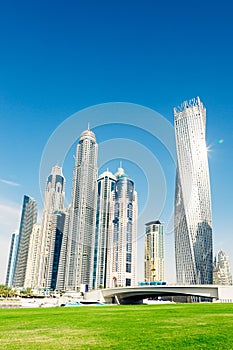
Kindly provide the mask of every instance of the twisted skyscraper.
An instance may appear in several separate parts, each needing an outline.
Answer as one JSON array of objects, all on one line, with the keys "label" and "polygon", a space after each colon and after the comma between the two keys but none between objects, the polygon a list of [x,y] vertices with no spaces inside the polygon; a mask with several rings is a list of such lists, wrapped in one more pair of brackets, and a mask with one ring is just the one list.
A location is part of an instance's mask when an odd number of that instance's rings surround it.
[{"label": "twisted skyscraper", "polygon": [[211,204],[209,175],[207,151],[205,136],[206,132],[206,110],[198,97],[189,101],[185,101],[182,105],[174,109],[176,146],[177,150],[177,172],[175,202],[175,244],[176,266],[177,282],[188,284],[212,284],[213,275],[212,266],[213,261]]}]

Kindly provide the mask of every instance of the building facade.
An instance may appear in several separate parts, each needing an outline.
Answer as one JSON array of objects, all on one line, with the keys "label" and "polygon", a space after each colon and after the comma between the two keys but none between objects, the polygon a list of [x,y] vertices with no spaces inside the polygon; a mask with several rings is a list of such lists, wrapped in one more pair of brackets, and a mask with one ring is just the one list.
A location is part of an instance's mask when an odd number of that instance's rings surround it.
[{"label": "building facade", "polygon": [[68,274],[68,264],[69,260],[68,243],[68,238],[70,230],[70,213],[71,207],[69,204],[68,208],[63,211],[64,216],[65,214],[62,236],[62,240],[60,250],[59,261],[58,268],[56,285],[56,289],[61,291],[66,289]]},{"label": "building facade", "polygon": [[97,185],[97,156],[98,148],[95,135],[92,131],[88,129],[81,134],[77,147],[73,180],[72,201],[70,215],[70,233],[68,239],[68,253],[69,257],[68,268],[66,283],[66,288],[72,290],[78,290],[82,284],[88,284],[91,289],[93,281],[94,247],[95,235],[96,211]]},{"label": "building facade", "polygon": [[107,279],[106,284],[107,288],[119,286],[132,286],[136,285],[137,261],[137,213],[138,209],[137,200],[137,194],[134,188],[134,182],[124,173],[124,169],[119,168],[115,178],[117,178],[115,186],[115,190],[113,195],[112,208],[114,208],[109,211],[113,213],[112,220],[112,229],[109,229],[107,263]]},{"label": "building facade", "polygon": [[8,262],[6,279],[5,284],[10,287],[12,286],[14,273],[15,269],[18,246],[19,234],[17,233],[12,233],[10,247]]},{"label": "building facade", "polygon": [[40,250],[41,230],[41,226],[37,224],[34,224],[30,238],[27,263],[25,279],[25,285],[24,283],[25,288],[37,288],[38,273],[39,269],[40,259]]},{"label": "building facade", "polygon": [[146,224],[145,245],[144,273],[145,282],[164,281],[164,245],[163,230],[163,226],[160,221],[155,221],[149,222]]},{"label": "building facade", "polygon": [[50,262],[48,270],[50,271],[47,277],[47,284],[52,290],[56,289],[57,285],[57,281],[59,265],[61,250],[63,238],[63,234],[65,229],[66,213],[61,211],[56,211],[53,215],[53,219],[51,222],[50,232],[53,243],[51,247],[50,252],[49,262]]},{"label": "building facade", "polygon": [[209,173],[206,140],[206,110],[198,97],[189,101],[185,101],[182,105],[174,109],[174,116],[177,157],[177,171],[175,201],[175,219],[174,223],[175,237],[175,249],[176,265],[177,283],[194,284],[212,284],[213,278],[212,264],[213,260],[212,233],[212,222]]},{"label": "building facade", "polygon": [[97,200],[96,228],[95,237],[94,265],[93,272],[93,286],[95,289],[101,286],[106,288],[107,268],[107,257],[108,239],[109,233],[112,228],[112,220],[111,222],[112,215],[111,210],[112,208],[113,194],[115,190],[116,178],[111,172],[107,171],[98,177],[97,184],[98,189]]},{"label": "building facade", "polygon": [[56,241],[56,224],[58,224],[60,229],[59,218],[55,213],[64,211],[65,182],[65,179],[62,173],[62,168],[56,165],[52,169],[51,173],[48,177],[46,183],[44,197],[44,205],[42,214],[41,233],[41,237],[40,248],[41,250],[40,263],[38,267],[39,269],[37,273],[38,277],[38,281],[37,286],[40,288],[51,288],[52,274],[54,256]]},{"label": "building facade", "polygon": [[219,285],[232,285],[232,275],[230,261],[229,257],[224,251],[220,250],[215,256],[214,260],[213,275],[213,283]]},{"label": "building facade", "polygon": [[30,197],[25,195],[23,201],[23,205],[20,224],[19,235],[18,249],[17,251],[15,268],[13,280],[13,286],[17,288],[23,288],[25,285],[26,270],[27,266],[31,234],[32,234],[33,226],[37,220],[37,205],[34,199]]}]

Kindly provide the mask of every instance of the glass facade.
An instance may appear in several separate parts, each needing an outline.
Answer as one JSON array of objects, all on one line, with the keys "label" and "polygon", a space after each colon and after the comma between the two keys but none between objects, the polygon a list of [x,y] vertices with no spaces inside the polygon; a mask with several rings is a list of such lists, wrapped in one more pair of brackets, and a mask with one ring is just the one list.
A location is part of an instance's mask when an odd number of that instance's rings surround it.
[{"label": "glass facade", "polygon": [[18,248],[16,256],[16,262],[13,280],[13,286],[18,288],[24,287],[25,282],[26,270],[27,266],[28,256],[30,241],[31,234],[33,229],[33,225],[36,223],[37,217],[37,205],[35,200],[25,195],[23,201],[23,205],[21,219],[20,223],[19,236]]},{"label": "glass facade", "polygon": [[18,249],[18,244],[19,234],[15,233],[13,233],[11,239],[10,249],[9,254],[7,271],[6,280],[5,284],[11,287],[12,285],[15,268],[17,251]]},{"label": "glass facade", "polygon": [[61,247],[62,245],[63,235],[65,223],[66,214],[58,211],[54,213],[54,243],[53,254],[51,270],[51,277],[50,288],[55,289],[56,289],[57,284],[58,270],[60,258]]}]

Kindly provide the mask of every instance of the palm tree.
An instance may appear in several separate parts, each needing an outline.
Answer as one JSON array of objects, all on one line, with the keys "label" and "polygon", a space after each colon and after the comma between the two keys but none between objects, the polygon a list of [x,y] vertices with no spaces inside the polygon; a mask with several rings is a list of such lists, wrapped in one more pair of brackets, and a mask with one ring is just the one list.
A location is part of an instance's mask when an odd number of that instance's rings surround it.
[{"label": "palm tree", "polygon": [[17,294],[15,290],[12,290],[12,288],[8,286],[4,285],[0,285],[0,297],[12,297],[16,295]]},{"label": "palm tree", "polygon": [[27,287],[29,288],[24,289],[26,290],[21,290],[20,293],[20,295],[29,296],[27,297],[33,296],[33,292],[31,288]]}]

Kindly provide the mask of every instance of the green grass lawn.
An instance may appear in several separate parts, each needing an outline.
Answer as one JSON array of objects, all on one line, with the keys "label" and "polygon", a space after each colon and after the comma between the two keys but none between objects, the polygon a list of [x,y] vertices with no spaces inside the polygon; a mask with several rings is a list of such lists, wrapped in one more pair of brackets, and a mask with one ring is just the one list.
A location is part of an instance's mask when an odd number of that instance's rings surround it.
[{"label": "green grass lawn", "polygon": [[0,349],[68,349],[182,349],[211,349],[226,350],[233,349],[233,304],[218,304],[204,303],[202,304],[179,304],[124,306],[110,306],[61,308],[15,309],[0,309]]}]

